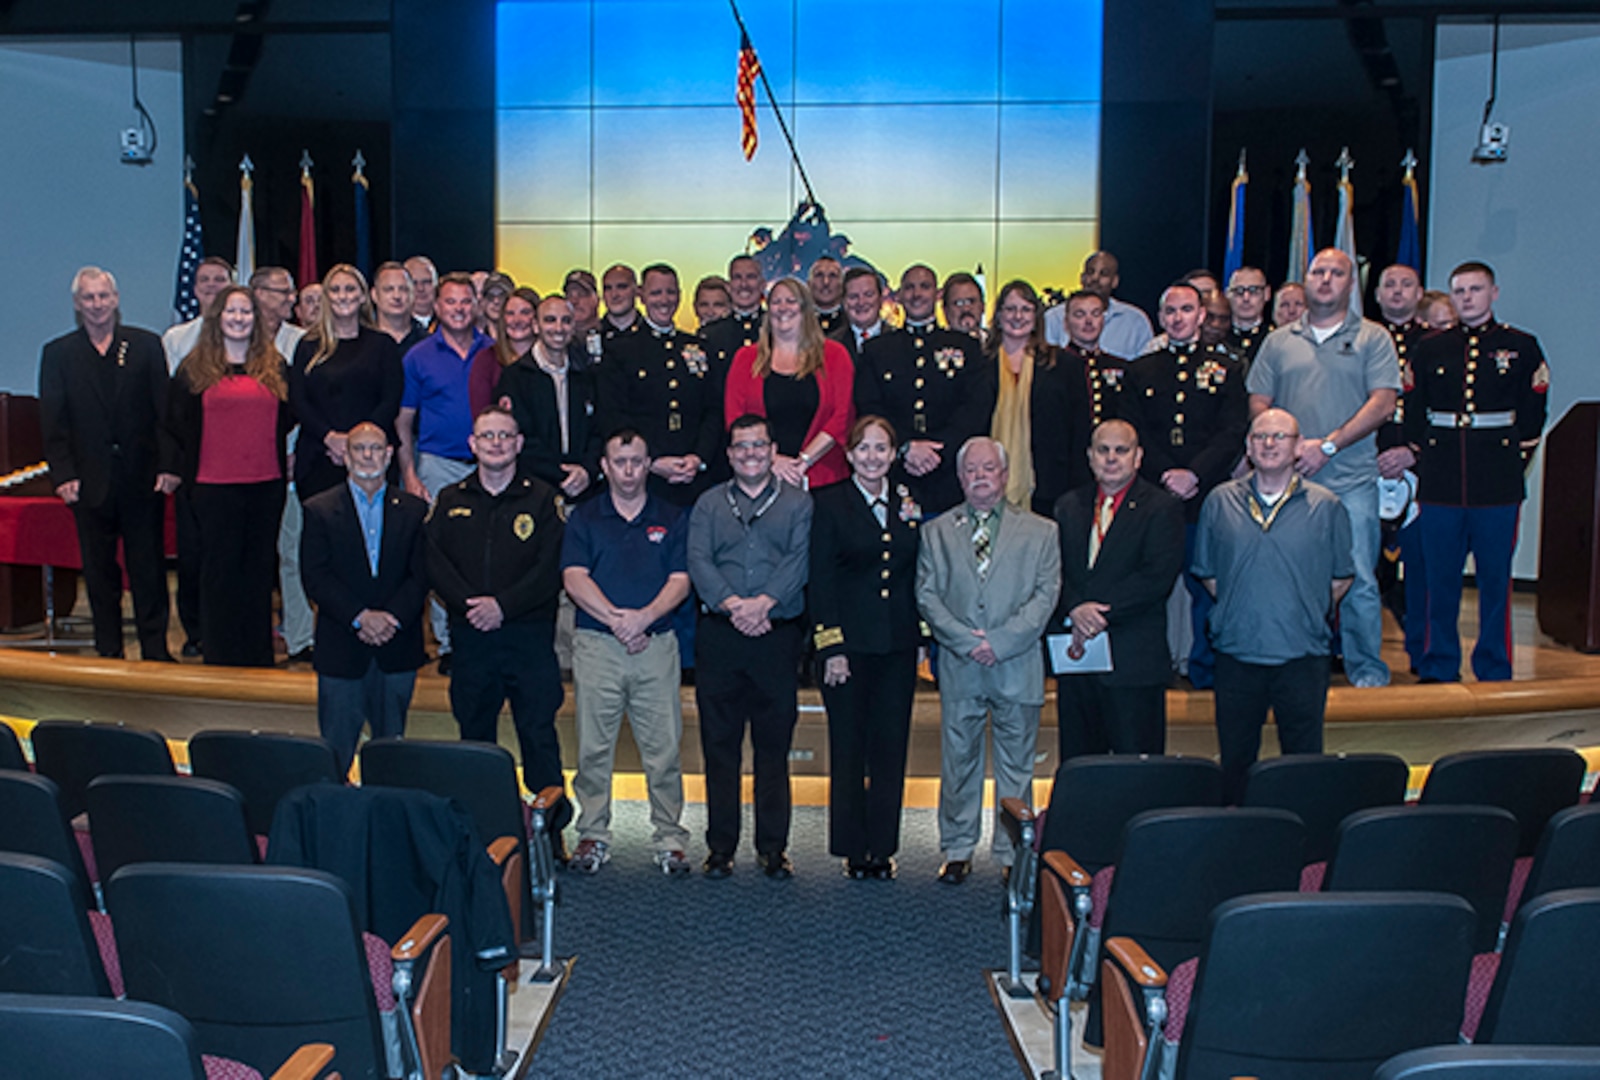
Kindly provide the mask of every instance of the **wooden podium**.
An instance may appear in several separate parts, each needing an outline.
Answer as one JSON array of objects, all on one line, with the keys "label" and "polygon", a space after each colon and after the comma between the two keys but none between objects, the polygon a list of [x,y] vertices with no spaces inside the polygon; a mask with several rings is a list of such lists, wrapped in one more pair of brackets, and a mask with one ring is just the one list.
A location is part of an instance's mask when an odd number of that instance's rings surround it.
[{"label": "wooden podium", "polygon": [[1586,653],[1600,652],[1600,402],[1581,402],[1573,406],[1550,431],[1545,440],[1539,579],[1537,593],[1537,610],[1540,629],[1554,640]]}]

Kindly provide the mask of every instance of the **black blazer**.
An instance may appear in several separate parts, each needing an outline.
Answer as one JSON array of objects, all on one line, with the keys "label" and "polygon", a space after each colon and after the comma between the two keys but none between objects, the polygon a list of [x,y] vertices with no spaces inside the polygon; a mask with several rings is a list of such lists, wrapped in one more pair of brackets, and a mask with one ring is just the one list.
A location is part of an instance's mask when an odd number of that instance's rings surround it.
[{"label": "black blazer", "polygon": [[502,370],[493,394],[495,402],[506,396],[524,437],[524,448],[519,460],[520,470],[558,489],[565,478],[562,464],[580,464],[588,473],[592,484],[585,494],[595,490],[603,444],[598,413],[595,375],[589,370],[580,370],[569,365],[567,377],[569,440],[569,452],[561,453],[561,428],[554,380],[540,368],[530,352]]},{"label": "black blazer", "polygon": [[[386,492],[377,577],[372,576],[353,496],[347,483],[306,499],[300,557],[301,575],[306,594],[317,606],[313,665],[318,673],[340,678],[357,678],[365,674],[374,655],[382,671],[393,673],[417,670],[425,661],[421,615],[427,594],[425,533],[426,503],[391,484]],[[386,611],[398,619],[401,627],[387,644],[374,648],[359,641],[352,623],[363,609]]]},{"label": "black blazer", "polygon": [[[172,452],[177,471],[185,484],[193,484],[197,475],[204,423],[203,395],[194,393],[182,367],[170,383],[167,408],[166,429],[174,448]],[[277,414],[276,447],[282,478],[288,479],[286,439],[294,424],[290,406],[286,400],[279,403]],[[288,365],[283,365],[286,384]]]},{"label": "black blazer", "polygon": [[39,384],[43,441],[52,486],[79,480],[79,503],[86,508],[98,507],[110,494],[114,477],[132,485],[137,493],[153,493],[157,471],[176,471],[162,433],[167,405],[168,373],[159,337],[147,331],[119,325],[104,357],[96,351],[81,328],[48,343],[42,351]]},{"label": "black blazer", "polygon": [[817,653],[820,660],[844,653],[879,655],[914,647],[920,642],[920,621],[914,596],[920,522],[900,520],[903,485],[897,485],[890,476],[887,491],[887,524],[882,528],[852,479],[812,492],[813,506],[808,601]]},{"label": "black blazer", "polygon": [[1030,407],[1031,449],[1035,483],[1031,509],[1042,516],[1050,516],[1059,497],[1090,479],[1087,456],[1091,428],[1090,403],[1082,358],[1065,350],[1053,349],[1055,363],[1048,368],[1036,362],[1033,377]]},{"label": "black blazer", "polygon": [[1171,668],[1166,635],[1166,605],[1184,560],[1185,528],[1182,504],[1174,497],[1141,477],[1135,479],[1114,519],[1092,570],[1088,565],[1088,545],[1098,487],[1093,481],[1062,496],[1055,505],[1061,548],[1062,587],[1059,604],[1051,625],[1051,632],[1061,632],[1069,611],[1086,600],[1111,605],[1106,615],[1114,671],[1102,677],[1108,686],[1143,686],[1167,683]]}]

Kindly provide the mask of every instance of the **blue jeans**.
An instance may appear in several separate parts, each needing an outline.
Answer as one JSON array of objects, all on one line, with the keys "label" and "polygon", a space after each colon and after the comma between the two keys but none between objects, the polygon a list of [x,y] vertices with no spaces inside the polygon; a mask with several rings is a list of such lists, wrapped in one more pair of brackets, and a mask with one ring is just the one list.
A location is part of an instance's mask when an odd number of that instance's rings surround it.
[{"label": "blue jeans", "polygon": [[1376,569],[1381,547],[1381,524],[1378,512],[1377,478],[1375,473],[1354,486],[1336,492],[1344,505],[1351,525],[1354,580],[1340,606],[1340,634],[1346,674],[1353,686],[1383,686],[1389,683],[1390,670],[1381,658],[1383,608],[1376,577]]}]

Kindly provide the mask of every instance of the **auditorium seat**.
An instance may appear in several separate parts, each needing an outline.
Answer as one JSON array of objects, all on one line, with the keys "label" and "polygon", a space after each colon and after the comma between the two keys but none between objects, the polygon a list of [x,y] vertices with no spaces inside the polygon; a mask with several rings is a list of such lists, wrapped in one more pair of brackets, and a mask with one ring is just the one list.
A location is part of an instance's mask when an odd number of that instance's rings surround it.
[{"label": "auditorium seat", "polygon": [[1494,952],[1500,937],[1500,924],[1517,841],[1518,824],[1508,811],[1494,806],[1416,806],[1362,810],[1348,817],[1340,827],[1337,846],[1329,863],[1324,889],[1339,892],[1392,891],[1425,891],[1450,893],[1464,898],[1479,916],[1474,941],[1476,954]]},{"label": "auditorium seat", "polygon": [[1600,1046],[1600,968],[1593,959],[1600,954],[1600,888],[1555,890],[1528,901],[1516,915],[1502,953],[1478,958],[1469,988],[1462,1037],[1484,1043]]},{"label": "auditorium seat", "polygon": [[123,991],[114,948],[108,933],[103,942],[97,938],[79,878],[56,861],[6,851],[0,854],[0,897],[4,897],[4,918],[0,918],[0,993],[55,994],[108,997]]},{"label": "auditorium seat", "polygon": [[[121,868],[107,884],[107,903],[116,922],[128,996],[172,1009],[192,1023],[202,1052],[232,1058],[263,1072],[289,1057],[304,1042],[324,1042],[337,1047],[332,1065],[347,1080],[375,1080],[420,1066],[425,1080],[438,1080],[449,1061],[450,941],[444,916],[426,915],[398,937],[392,949],[393,979],[391,988],[375,987],[349,889],[338,877],[320,871],[281,867],[209,866],[149,863]],[[400,1061],[390,1060],[378,1007],[388,988],[398,1002],[390,1025],[399,1032]]]},{"label": "auditorium seat", "polygon": [[333,749],[323,738],[257,731],[209,730],[196,733],[187,743],[192,775],[226,783],[241,792],[250,833],[263,838],[269,835],[277,805],[286,794],[302,786],[315,783],[343,784],[346,778],[340,773]]},{"label": "auditorium seat", "polygon": [[1360,810],[1403,804],[1410,770],[1402,759],[1389,753],[1328,755],[1312,754],[1280,756],[1255,762],[1248,772],[1243,805],[1284,809],[1296,814],[1306,827],[1305,867],[1302,876],[1302,891],[1319,891],[1341,822],[1350,814]]},{"label": "auditorium seat", "polygon": [[87,787],[92,780],[104,774],[175,775],[175,769],[165,740],[157,733],[116,724],[69,720],[44,720],[35,725],[30,736],[38,772],[54,781],[59,786],[61,803],[70,820],[86,810]]},{"label": "auditorium seat", "polygon": [[1526,861],[1527,875],[1519,875],[1514,871],[1503,920],[1508,928],[1518,907],[1547,892],[1559,889],[1600,887],[1600,804],[1585,803],[1558,811],[1548,822],[1532,858]]},{"label": "auditorium seat", "polygon": [[28,770],[28,764],[20,742],[15,732],[9,724],[0,721],[0,770]]},{"label": "auditorium seat", "polygon": [[1384,1063],[1373,1075],[1373,1080],[1591,1080],[1600,1075],[1600,1049],[1572,1047],[1492,1046],[1441,1046],[1403,1053]]},{"label": "auditorium seat", "polygon": [[[263,1073],[233,1060],[202,1054],[193,1027],[176,1012],[148,1003],[101,998],[0,994],[0,1045],[5,1046],[5,1074],[37,1080],[80,1080],[110,1077],[159,1078],[163,1080],[261,1080]],[[324,1075],[335,1049],[327,1044],[309,1044],[299,1049],[271,1075],[271,1080],[311,1080]]]},{"label": "auditorium seat", "polygon": [[76,833],[62,806],[57,785],[47,777],[27,772],[0,771],[0,851],[22,853],[50,860],[66,868],[79,883],[81,894],[88,903],[93,899],[92,882],[83,859],[83,850],[77,842]]},{"label": "auditorium seat", "polygon": [[1244,896],[1224,903],[1213,912],[1199,953],[1176,970],[1161,964],[1129,937],[1108,937],[1103,976],[1106,1000],[1105,1080],[1128,1080],[1161,1074],[1184,1080],[1247,1076],[1294,1077],[1298,1080],[1366,1080],[1380,1063],[1402,1051],[1454,1041],[1461,1017],[1461,1000],[1471,956],[1474,912],[1460,897],[1428,893],[1307,894],[1295,892]]},{"label": "auditorium seat", "polygon": [[242,797],[237,790],[221,782],[190,777],[130,776],[112,774],[96,778],[88,787],[87,805],[96,862],[101,874],[108,878],[124,865],[145,862],[174,862],[249,865],[256,862],[256,845],[247,827]]}]

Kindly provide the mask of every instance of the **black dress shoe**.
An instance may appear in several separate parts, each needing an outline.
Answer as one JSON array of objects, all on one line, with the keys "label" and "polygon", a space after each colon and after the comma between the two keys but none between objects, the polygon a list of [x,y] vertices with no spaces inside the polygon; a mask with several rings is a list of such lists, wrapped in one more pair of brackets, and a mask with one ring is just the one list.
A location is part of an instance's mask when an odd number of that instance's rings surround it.
[{"label": "black dress shoe", "polygon": [[702,869],[705,877],[713,879],[723,879],[731,876],[734,868],[734,856],[730,853],[711,851],[704,861]]},{"label": "black dress shoe", "polygon": [[867,880],[872,876],[873,864],[869,861],[862,860],[846,859],[843,864],[843,873],[846,878],[858,881]]},{"label": "black dress shoe", "polygon": [[971,871],[971,864],[969,860],[949,860],[942,865],[939,872],[938,879],[941,883],[949,885],[960,885],[966,881]]},{"label": "black dress shoe", "polygon": [[162,652],[146,654],[142,655],[142,659],[150,662],[173,663],[177,663],[177,660],[169,652],[163,651]]},{"label": "black dress shoe", "polygon": [[203,654],[201,641],[192,639],[186,641],[181,649],[181,656],[188,659],[200,658]]},{"label": "black dress shoe", "polygon": [[446,652],[439,655],[437,663],[437,674],[441,676],[449,676],[451,672],[451,653]]},{"label": "black dress shoe", "polygon": [[897,867],[894,859],[890,857],[883,859],[875,859],[868,864],[868,876],[875,880],[893,880],[897,873]]},{"label": "black dress shoe", "polygon": [[760,855],[758,859],[765,874],[768,878],[776,880],[786,880],[792,877],[794,872],[793,865],[784,851]]}]

